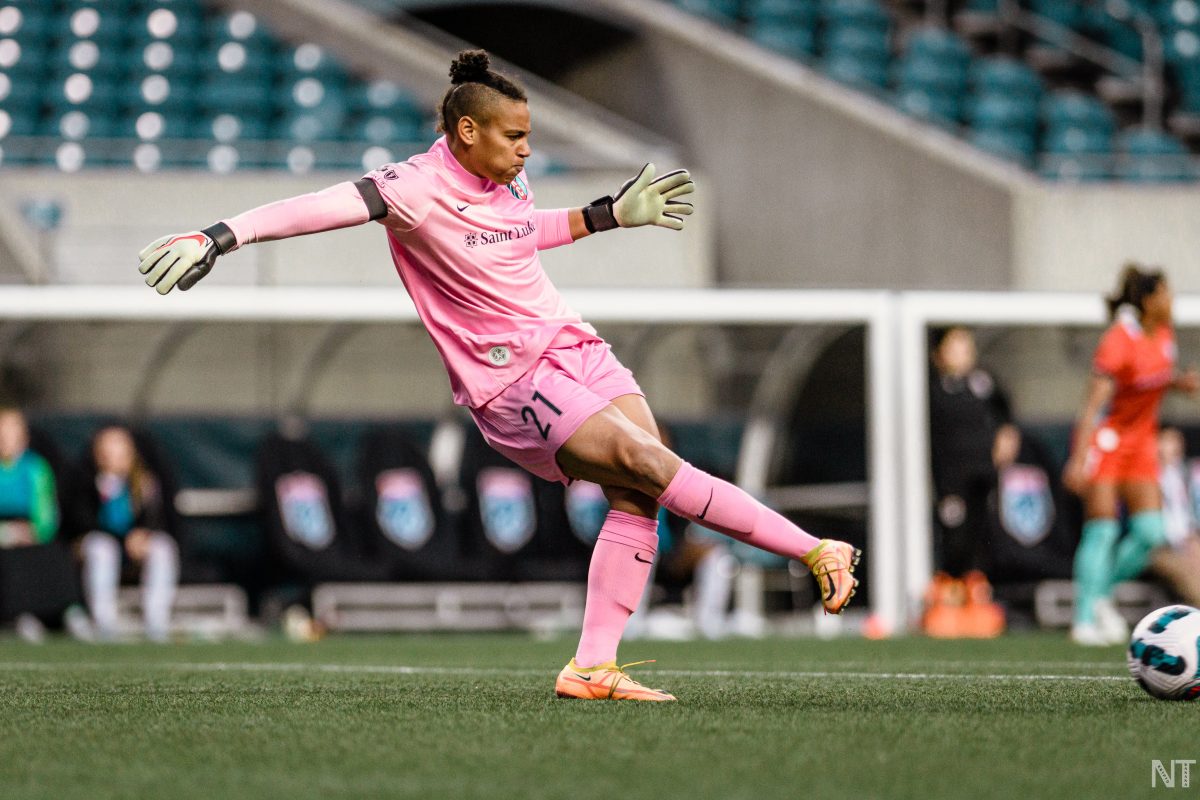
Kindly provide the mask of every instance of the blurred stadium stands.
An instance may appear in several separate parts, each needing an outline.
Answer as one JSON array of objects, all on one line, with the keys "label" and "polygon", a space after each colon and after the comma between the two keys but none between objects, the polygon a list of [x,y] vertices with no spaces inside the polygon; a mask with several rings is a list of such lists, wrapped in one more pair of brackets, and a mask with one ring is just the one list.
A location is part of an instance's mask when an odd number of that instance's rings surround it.
[{"label": "blurred stadium stands", "polygon": [[115,0],[111,2],[7,3],[0,7],[0,145],[6,165],[55,165],[65,173],[89,166],[131,166],[145,173],[163,168],[206,168],[222,174],[238,168],[281,168],[300,173],[323,168],[362,170],[424,149],[434,137],[431,113],[402,87],[388,81],[366,81],[353,76],[330,54],[312,42],[282,42],[249,12],[222,13],[195,0],[164,3]]},{"label": "blurred stadium stands", "polygon": [[[1075,0],[1036,0],[1021,8],[1016,3],[972,2],[948,15],[945,3],[883,3],[876,0],[677,0],[680,7],[732,27],[766,47],[815,65],[837,80],[885,99],[908,113],[962,134],[979,148],[1040,171],[1045,177],[1074,180],[1118,179],[1143,182],[1194,181],[1199,175],[1182,138],[1198,133],[1191,98],[1196,91],[1195,63],[1200,56],[1198,13],[1195,2],[1086,3]],[[1172,133],[1162,129],[1168,75],[1174,84],[1167,110]],[[1113,138],[1120,111],[1123,122],[1121,137]]]}]

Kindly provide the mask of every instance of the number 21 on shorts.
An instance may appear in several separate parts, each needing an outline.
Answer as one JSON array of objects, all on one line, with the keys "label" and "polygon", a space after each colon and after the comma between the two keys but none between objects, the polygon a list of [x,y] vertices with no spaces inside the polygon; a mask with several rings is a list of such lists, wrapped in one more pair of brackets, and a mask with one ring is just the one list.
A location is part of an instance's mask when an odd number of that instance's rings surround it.
[{"label": "number 21 on shorts", "polygon": [[539,419],[537,413],[532,404],[540,402],[551,412],[555,415],[560,416],[563,412],[539,392],[535,391],[532,398],[531,405],[526,405],[521,408],[521,417],[523,421],[532,423],[537,429],[543,440],[547,440],[552,425],[548,422],[543,426]]}]

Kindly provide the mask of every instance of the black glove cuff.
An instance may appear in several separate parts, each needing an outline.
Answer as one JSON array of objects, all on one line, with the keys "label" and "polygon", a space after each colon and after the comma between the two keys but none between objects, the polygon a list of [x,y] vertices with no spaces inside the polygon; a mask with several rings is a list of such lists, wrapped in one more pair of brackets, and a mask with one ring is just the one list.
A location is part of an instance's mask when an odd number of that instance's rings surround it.
[{"label": "black glove cuff", "polygon": [[223,255],[235,248],[237,244],[235,235],[228,225],[222,222],[218,222],[200,231],[212,240],[219,254]]},{"label": "black glove cuff", "polygon": [[613,208],[614,200],[610,195],[596,200],[582,209],[585,226],[590,233],[595,233],[614,229],[619,227]]}]

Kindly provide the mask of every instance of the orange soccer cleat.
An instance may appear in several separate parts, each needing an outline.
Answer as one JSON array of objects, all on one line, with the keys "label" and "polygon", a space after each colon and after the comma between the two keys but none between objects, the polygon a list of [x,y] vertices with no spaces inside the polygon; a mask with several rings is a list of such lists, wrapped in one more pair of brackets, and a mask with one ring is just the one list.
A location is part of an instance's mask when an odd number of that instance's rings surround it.
[{"label": "orange soccer cleat", "polygon": [[820,543],[800,559],[811,571],[818,582],[821,593],[821,599],[826,613],[838,614],[846,606],[853,595],[859,582],[852,574],[861,557],[861,551],[847,543],[824,538]]},{"label": "orange soccer cleat", "polygon": [[573,658],[558,675],[555,688],[558,697],[591,700],[630,700],[659,702],[677,700],[674,696],[664,691],[647,688],[627,675],[625,671],[627,667],[654,662],[644,661],[618,666],[614,660],[589,668],[580,668]]}]

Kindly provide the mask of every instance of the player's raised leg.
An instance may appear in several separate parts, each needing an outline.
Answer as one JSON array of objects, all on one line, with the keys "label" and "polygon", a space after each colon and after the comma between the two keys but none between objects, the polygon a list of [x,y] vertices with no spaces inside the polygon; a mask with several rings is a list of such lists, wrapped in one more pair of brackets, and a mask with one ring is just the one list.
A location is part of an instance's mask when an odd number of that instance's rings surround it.
[{"label": "player's raised leg", "polygon": [[[810,568],[820,584],[823,605],[829,613],[838,613],[847,604],[858,582],[852,574],[860,552],[845,543],[813,537],[736,486],[693,467],[659,442],[656,436],[634,424],[616,405],[610,405],[587,419],[558,450],[557,459],[566,475],[608,486],[625,487],[654,498],[673,513],[764,550],[802,561]],[[626,402],[646,404],[643,398],[638,397]]]}]

